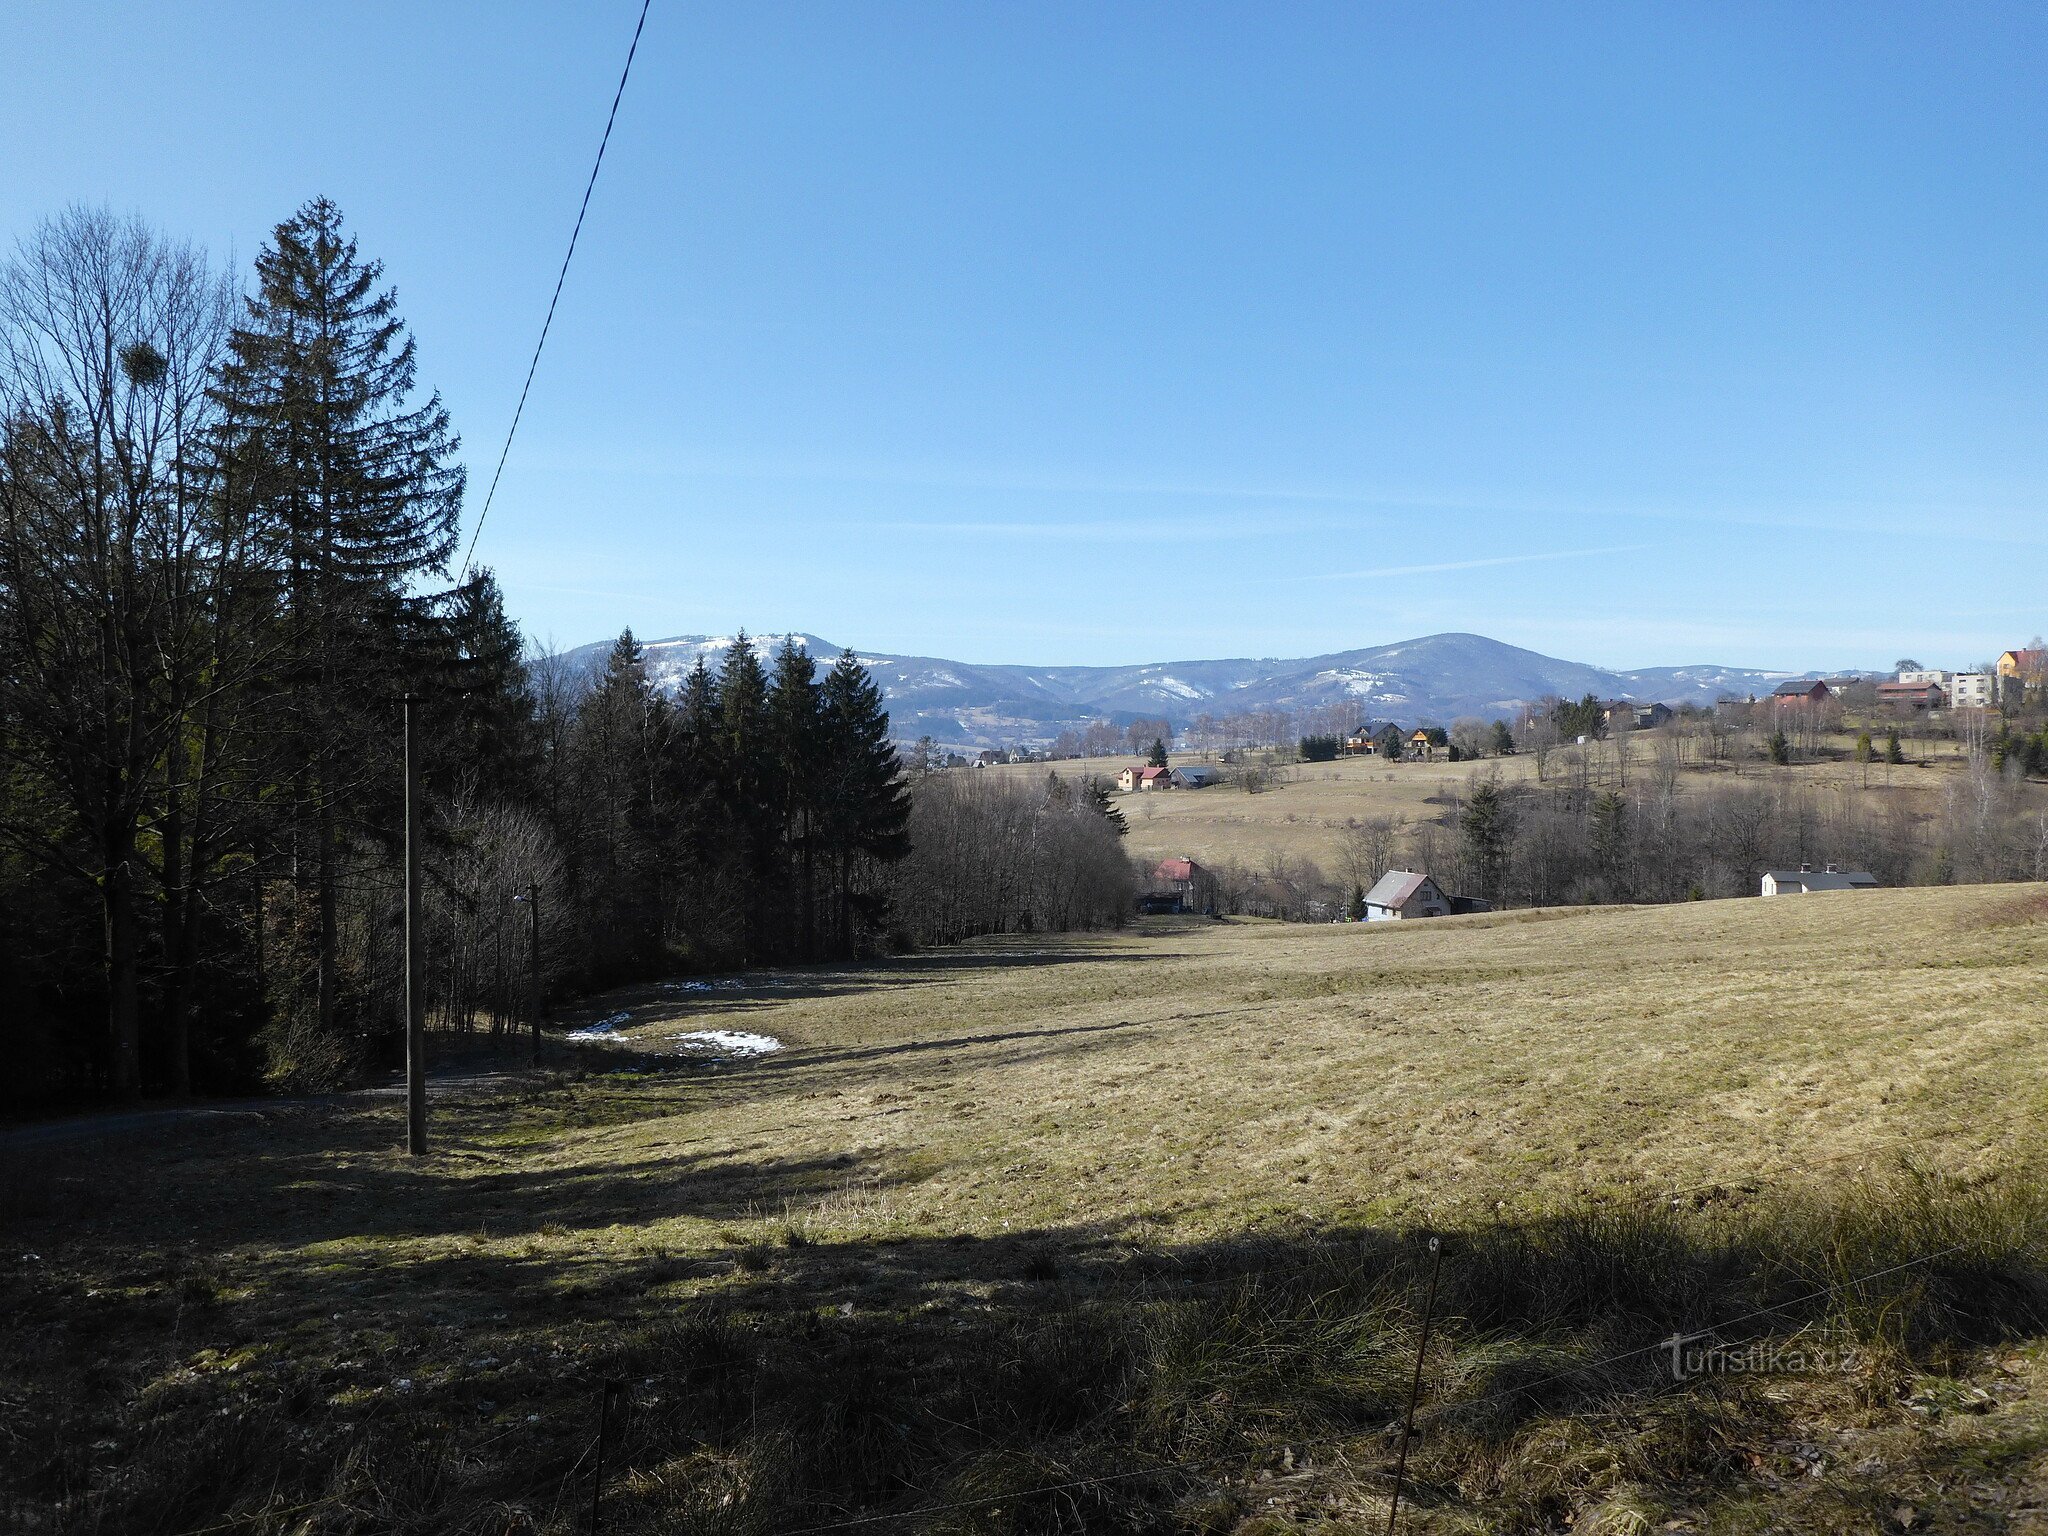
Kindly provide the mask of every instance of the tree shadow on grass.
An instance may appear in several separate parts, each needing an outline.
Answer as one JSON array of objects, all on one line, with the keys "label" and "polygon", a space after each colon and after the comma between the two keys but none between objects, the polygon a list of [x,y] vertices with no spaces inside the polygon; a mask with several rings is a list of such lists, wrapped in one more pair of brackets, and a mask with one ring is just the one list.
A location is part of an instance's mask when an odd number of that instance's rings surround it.
[{"label": "tree shadow on grass", "polygon": [[[847,1044],[789,1045],[763,1056],[733,1061],[707,1061],[663,1052],[663,1024],[706,1024],[702,1017],[664,1021],[611,1045],[590,1045],[576,1058],[583,1071],[676,1081],[691,1093],[725,1100],[771,1096],[788,1090],[787,1079],[797,1075],[812,1091],[858,1083],[873,1067],[895,1061],[930,1061],[931,1065],[988,1071],[1056,1057],[1073,1057],[1112,1048],[1120,1041],[1148,1030],[1178,1026],[1203,1015],[1178,1015],[1170,1018],[1123,1020],[1099,1024],[1062,1024],[937,1035],[920,1039]],[[694,1032],[678,1027],[676,1035]]]},{"label": "tree shadow on grass", "polygon": [[[860,963],[781,967],[725,976],[676,979],[622,987],[581,1001],[561,1013],[562,1022],[590,1022],[622,1009],[674,1008],[678,1017],[713,1017],[746,1013],[790,1002],[960,984],[994,971],[1076,967],[1125,968],[1150,964],[1179,952],[1154,945],[1133,951],[1129,931],[1116,934],[1014,935]],[[1162,941],[1173,934],[1143,935]]]},{"label": "tree shadow on grass", "polygon": [[1005,1064],[1031,1056],[1068,1052],[1071,1042],[1119,1035],[1178,1021],[1124,1021],[1095,1025],[1066,1025],[949,1036],[872,1045],[806,1047],[791,1053],[787,1064],[778,1059],[765,1064],[772,1069],[787,1069],[796,1065],[823,1063],[842,1066],[906,1056],[969,1050],[993,1046],[1026,1045],[1045,1049],[1005,1053],[997,1064]]},{"label": "tree shadow on grass", "polygon": [[[2041,1197],[2019,1189],[1942,1190],[1919,1183],[1729,1212],[1596,1209],[1441,1232],[1362,1226],[1151,1243],[1133,1227],[1078,1218],[1057,1228],[983,1236],[902,1230],[824,1201],[883,1170],[840,1161],[756,1159],[714,1175],[703,1157],[455,1177],[446,1170],[344,1156],[279,1151],[256,1181],[347,1180],[334,1211],[285,1214],[227,1190],[213,1211],[138,1194],[98,1213],[71,1271],[7,1270],[8,1379],[18,1387],[5,1492],[61,1529],[173,1532],[236,1519],[244,1530],[569,1531],[588,1501],[593,1428],[605,1382],[627,1384],[608,1457],[607,1531],[788,1532],[837,1520],[886,1518],[880,1529],[989,1532],[1227,1530],[1256,1510],[1273,1522],[1383,1519],[1392,1434],[1413,1365],[1434,1234],[1445,1246],[1412,1495],[1424,1509],[1468,1506],[1494,1530],[1555,1530],[1612,1480],[1617,1461],[1676,1497],[1755,1496],[1754,1451],[1801,1431],[1795,1395],[1674,1380],[1661,1342],[1676,1333],[1856,1342],[1880,1377],[2048,1325]],[[610,1239],[691,1192],[725,1210],[784,1202],[797,1212],[781,1238],[678,1253]],[[225,1133],[173,1181],[190,1189],[259,1146]],[[1816,1403],[1832,1393],[1895,1401],[1882,1379],[1797,1385]],[[384,1253],[329,1244],[364,1228],[411,1239]],[[53,1221],[24,1239],[70,1241]]]}]

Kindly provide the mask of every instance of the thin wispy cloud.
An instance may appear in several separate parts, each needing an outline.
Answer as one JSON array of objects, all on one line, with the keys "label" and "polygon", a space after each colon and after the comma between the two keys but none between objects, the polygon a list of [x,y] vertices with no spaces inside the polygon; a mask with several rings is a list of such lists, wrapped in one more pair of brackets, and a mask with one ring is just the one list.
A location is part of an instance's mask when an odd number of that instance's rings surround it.
[{"label": "thin wispy cloud", "polygon": [[1267,512],[1240,516],[1183,515],[1168,519],[981,520],[959,519],[926,521],[902,520],[875,525],[885,531],[926,536],[1111,544],[1138,543],[1184,543],[1190,540],[1226,540],[1268,537],[1280,526],[1291,530],[1309,525],[1309,521]]},{"label": "thin wispy cloud", "polygon": [[1655,546],[1638,544],[1595,548],[1531,553],[1450,561],[1391,566],[1341,572],[1319,573],[1310,579],[1323,580],[1341,580],[1400,577],[1471,570],[1522,564],[1642,552]]},{"label": "thin wispy cloud", "polygon": [[[601,452],[580,451],[542,460],[557,473],[627,474],[665,482],[729,482],[928,490],[968,494],[1238,504],[1246,516],[1273,515],[1275,507],[1346,508],[1375,513],[1446,513],[1485,517],[1587,518],[1615,523],[1648,522],[1871,536],[1916,536],[1930,520],[1942,523],[1945,538],[2032,548],[2048,543],[2048,532],[2039,527],[2040,494],[1991,494],[1979,499],[1885,495],[1828,497],[1802,495],[1702,501],[1609,493],[1529,495],[1472,487],[1346,486],[1043,471],[1027,466],[789,458],[751,459],[665,447],[660,452],[608,444]],[[932,531],[1051,538],[1064,529],[1085,527],[1089,519],[1077,516],[1072,525],[1059,520],[938,523]],[[1093,542],[1139,542],[1143,532],[1081,532]]]}]

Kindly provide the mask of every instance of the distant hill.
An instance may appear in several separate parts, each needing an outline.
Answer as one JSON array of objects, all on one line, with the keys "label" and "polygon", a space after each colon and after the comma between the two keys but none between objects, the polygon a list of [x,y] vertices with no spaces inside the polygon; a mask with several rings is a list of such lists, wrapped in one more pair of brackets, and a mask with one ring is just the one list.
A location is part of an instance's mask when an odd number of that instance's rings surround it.
[{"label": "distant hill", "polygon": [[[1010,747],[1047,743],[1064,727],[1158,715],[1182,725],[1198,715],[1356,703],[1360,715],[1412,723],[1447,723],[1460,716],[1505,717],[1549,695],[1703,704],[1727,694],[1766,693],[1780,681],[1805,674],[1702,665],[1618,671],[1562,660],[1474,634],[1450,633],[1302,659],[1250,658],[1164,662],[1120,667],[1044,667],[973,664],[928,657],[859,653],[888,697],[895,734],[904,741],[928,734],[947,747]],[[734,637],[689,635],[644,644],[656,685],[673,690],[701,655],[715,671]],[[840,656],[842,648],[814,635],[793,637],[824,665]],[[601,642],[569,653],[573,664],[599,666],[611,643]],[[783,635],[753,636],[764,658],[781,644]]]}]

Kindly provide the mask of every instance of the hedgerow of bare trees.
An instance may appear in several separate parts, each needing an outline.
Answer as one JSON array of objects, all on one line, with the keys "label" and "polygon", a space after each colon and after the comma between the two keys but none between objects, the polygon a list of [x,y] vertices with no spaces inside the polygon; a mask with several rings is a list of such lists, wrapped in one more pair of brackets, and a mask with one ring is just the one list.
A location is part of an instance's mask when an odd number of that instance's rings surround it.
[{"label": "hedgerow of bare trees", "polygon": [[929,777],[915,786],[909,825],[910,853],[892,870],[892,906],[909,933],[924,941],[945,943],[985,934],[1119,927],[1128,919],[1136,886],[1132,866],[1121,845],[1122,819],[1112,815],[1101,785],[1049,773],[1040,781],[958,771]]}]

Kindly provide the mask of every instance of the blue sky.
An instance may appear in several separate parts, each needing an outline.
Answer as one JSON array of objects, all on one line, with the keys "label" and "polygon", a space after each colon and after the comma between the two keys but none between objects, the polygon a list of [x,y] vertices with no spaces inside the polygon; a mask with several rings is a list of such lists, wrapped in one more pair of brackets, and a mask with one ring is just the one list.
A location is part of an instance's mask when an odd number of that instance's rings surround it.
[{"label": "blue sky", "polygon": [[[1593,663],[1819,667],[1976,661],[2047,628],[2048,11],[2037,6],[1769,5],[706,5],[656,1],[552,337],[480,548],[531,634],[569,645],[609,635],[802,628],[866,649],[1053,664],[1321,652],[1462,628]],[[15,68],[0,102],[0,244],[74,199],[137,211],[246,265],[273,224],[314,192],[334,196],[388,274],[467,444],[476,507],[506,429],[638,4],[12,4],[0,23]]]}]

